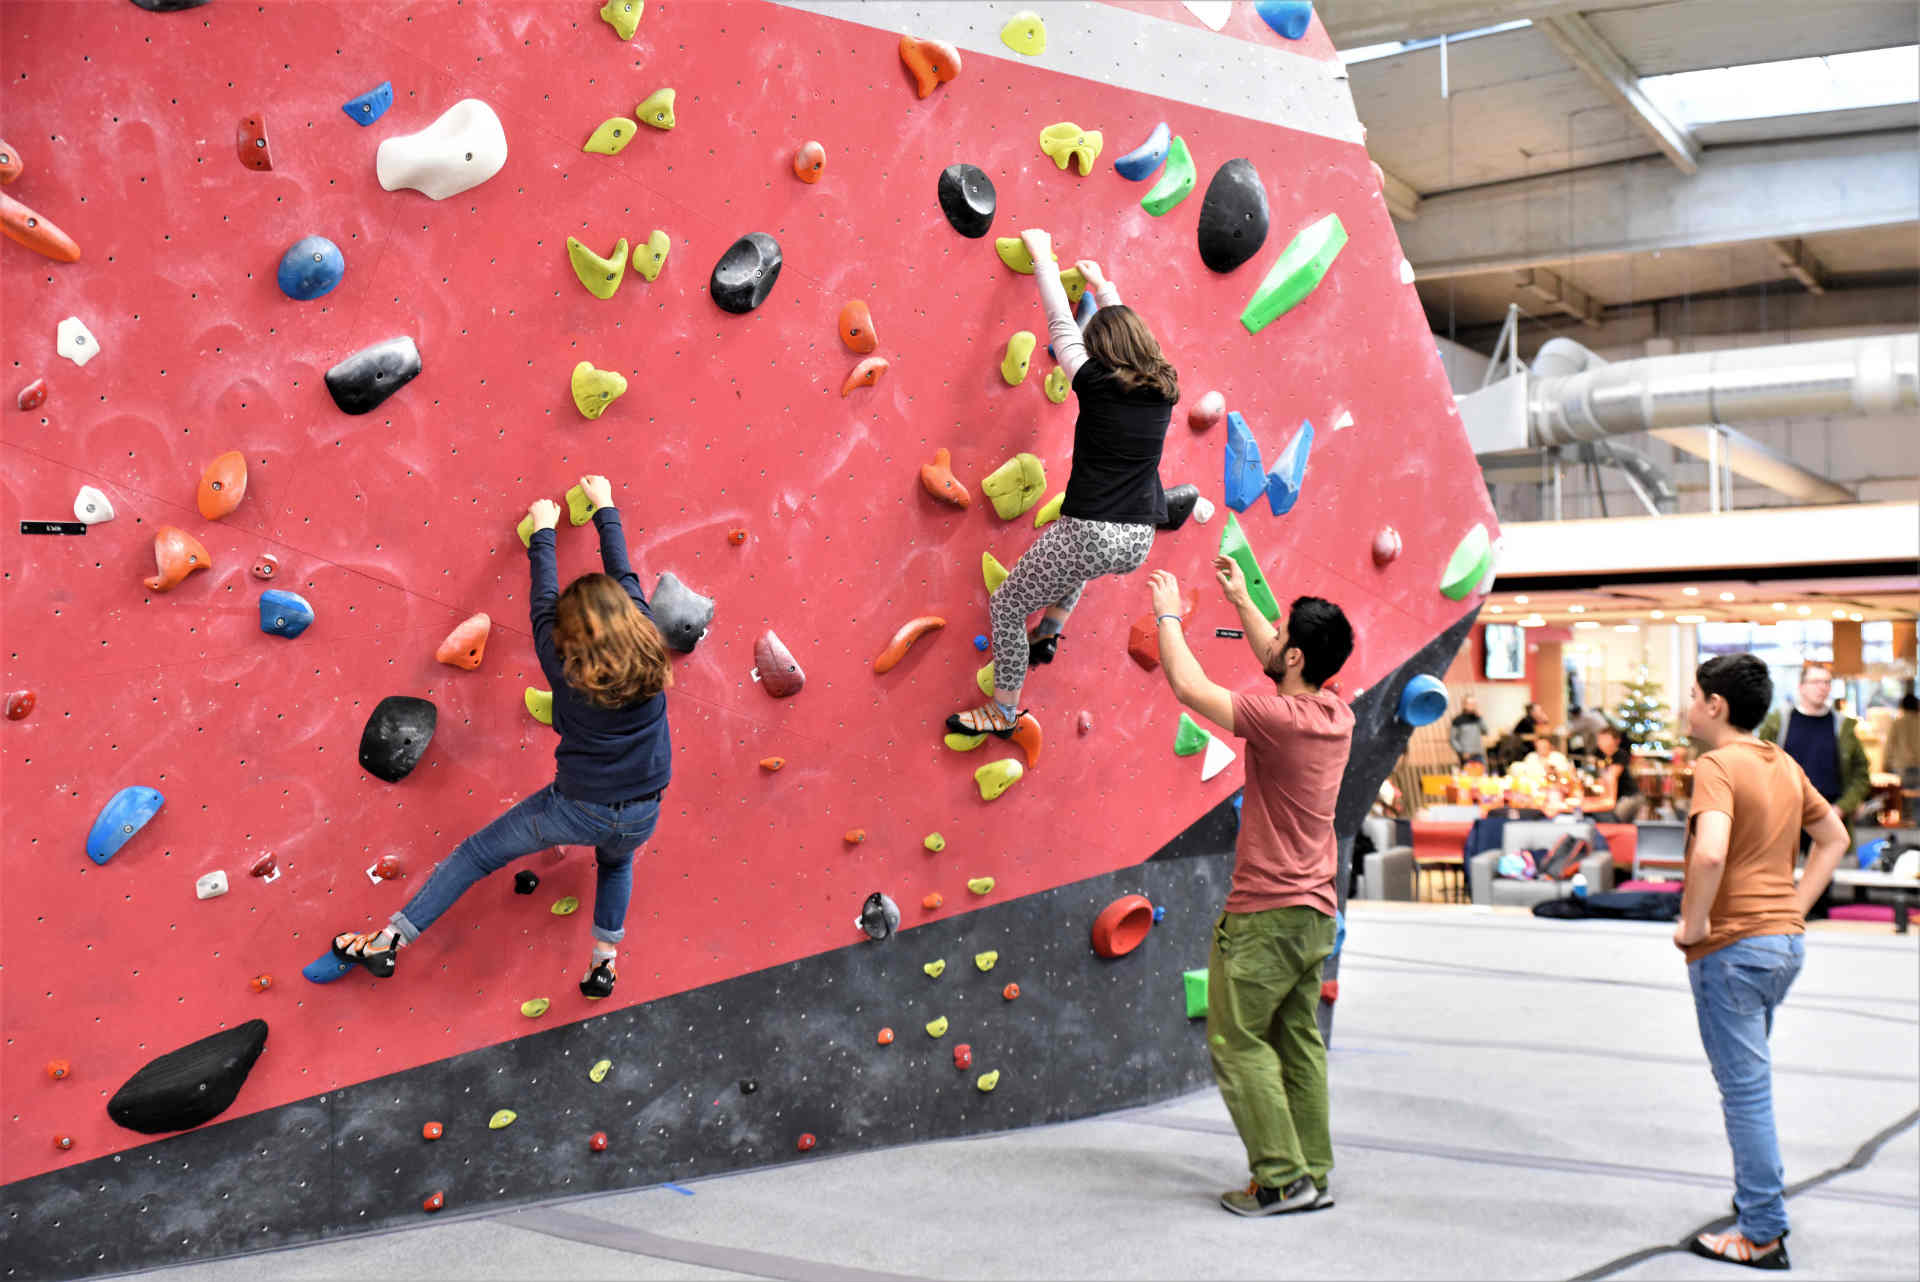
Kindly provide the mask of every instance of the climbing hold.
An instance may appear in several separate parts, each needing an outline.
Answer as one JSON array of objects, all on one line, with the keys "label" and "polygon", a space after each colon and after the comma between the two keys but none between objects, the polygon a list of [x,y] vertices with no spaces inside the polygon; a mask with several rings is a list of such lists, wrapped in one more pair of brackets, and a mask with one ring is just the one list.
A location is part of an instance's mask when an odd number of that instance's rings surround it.
[{"label": "climbing hold", "polygon": [[431,741],[437,722],[437,709],[431,701],[410,696],[393,695],[383,698],[370,715],[364,728],[358,755],[359,764],[370,773],[387,782],[396,783],[405,778],[419,763]]},{"label": "climbing hold", "polygon": [[271,988],[273,981],[272,975],[268,973],[261,973],[249,980],[249,988],[256,993],[262,993]]},{"label": "climbing hold", "polygon": [[158,592],[170,591],[193,573],[210,567],[211,560],[203,545],[191,535],[169,524],[160,528],[155,534],[154,545],[157,573],[143,580],[149,588]]},{"label": "climbing hold", "polygon": [[770,773],[783,769],[787,763],[785,757],[775,756],[761,758],[758,764],[760,768]]},{"label": "climbing hold", "polygon": [[81,250],[71,236],[40,214],[4,193],[0,193],[0,232],[21,245],[57,262],[75,262],[81,257]]},{"label": "climbing hold", "polygon": [[1169,531],[1179,530],[1193,513],[1201,497],[1197,486],[1190,484],[1181,484],[1165,491],[1164,495],[1167,508],[1167,518],[1158,524],[1157,529]]},{"label": "climbing hold", "polygon": [[259,622],[262,632],[290,639],[298,637],[313,623],[315,616],[311,604],[298,594],[280,590],[268,590],[262,593],[259,602]]},{"label": "climbing hold", "polygon": [[949,1021],[944,1015],[929,1021],[924,1027],[930,1037],[937,1039],[945,1035],[949,1027]]},{"label": "climbing hold", "polygon": [[983,734],[977,735],[950,733],[944,736],[944,743],[949,749],[962,752],[975,750],[985,742],[987,736]]},{"label": "climbing hold", "polygon": [[[1142,669],[1151,672],[1157,670],[1160,664],[1157,621],[1155,614],[1142,615],[1129,629],[1128,654]],[[1182,593],[1181,617],[1183,621],[1190,617],[1197,607],[1198,599],[1197,591],[1190,588]]]},{"label": "climbing hold", "polygon": [[278,877],[274,852],[264,852],[256,857],[249,867],[249,876],[262,879],[269,883]]},{"label": "climbing hold", "polygon": [[55,1059],[47,1062],[45,1069],[46,1075],[52,1080],[62,1080],[70,1075],[71,1069],[69,1061],[65,1059]]},{"label": "climbing hold", "polygon": [[498,1110],[490,1117],[488,1125],[490,1129],[502,1129],[512,1124],[517,1118],[517,1113],[510,1109],[503,1108]]},{"label": "climbing hold", "polygon": [[1181,203],[1191,192],[1197,180],[1197,173],[1191,156],[1183,137],[1175,137],[1170,145],[1164,171],[1141,202],[1142,208],[1155,217],[1163,215]]},{"label": "climbing hold", "polygon": [[47,384],[44,377],[39,377],[21,388],[16,397],[16,407],[23,411],[30,411],[37,408],[45,401],[47,394]]},{"label": "climbing hold", "polygon": [[930,892],[921,900],[923,910],[934,911],[942,907],[944,902],[943,896],[938,892]]},{"label": "climbing hold", "polygon": [[1233,559],[1239,564],[1252,602],[1269,621],[1277,619],[1279,608],[1266,581],[1253,552],[1236,517],[1229,515],[1223,529],[1219,546],[1219,554]]},{"label": "climbing hold", "polygon": [[984,652],[989,648],[990,644],[988,637],[984,634],[976,634],[973,640],[974,649],[979,652]]},{"label": "climbing hold", "polygon": [[644,10],[644,0],[608,0],[599,11],[599,16],[611,26],[623,41],[630,40],[636,31]]},{"label": "climbing hold", "polygon": [[1374,565],[1383,568],[1399,557],[1402,550],[1402,538],[1393,526],[1383,526],[1375,533],[1371,547],[1371,553]]},{"label": "climbing hold", "polygon": [[1201,1017],[1207,1014],[1208,1006],[1208,969],[1203,968],[1184,972],[1182,976],[1186,1017],[1190,1019]]},{"label": "climbing hold", "polygon": [[805,674],[784,644],[772,630],[768,629],[757,638],[755,644],[755,677],[770,696],[777,698],[788,697],[799,692],[805,684]]},{"label": "climbing hold", "polygon": [[37,701],[37,697],[34,691],[25,689],[8,692],[5,703],[5,715],[7,720],[15,721],[22,720],[30,714]]},{"label": "climbing hold", "polygon": [[70,360],[77,366],[85,366],[100,350],[98,342],[81,320],[71,316],[60,321],[56,330],[56,353]]},{"label": "climbing hold", "polygon": [[405,875],[403,865],[398,855],[390,853],[382,856],[367,870],[370,880],[376,884],[385,881],[398,879]]},{"label": "climbing hold", "polygon": [[1228,414],[1228,436],[1225,453],[1225,496],[1228,506],[1238,511],[1246,511],[1266,488],[1267,480],[1258,444],[1240,413],[1234,410]]},{"label": "climbing hold", "polygon": [[1417,728],[1434,722],[1446,712],[1448,699],[1445,685],[1437,678],[1425,673],[1413,676],[1402,689],[1397,706],[1397,717],[1409,726]]},{"label": "climbing hold", "polygon": [[672,130],[677,122],[674,109],[677,92],[671,88],[662,88],[655,91],[636,106],[635,117],[642,123],[661,130]]},{"label": "climbing hold", "polygon": [[195,886],[196,898],[202,900],[218,897],[226,894],[229,888],[224,870],[217,870],[197,878]]},{"label": "climbing hold", "polygon": [[0,138],[0,185],[11,183],[21,175],[23,167],[18,151],[4,140]]},{"label": "climbing hold", "polygon": [[[570,377],[570,389],[576,409],[588,420],[597,419],[610,405],[627,391],[627,379],[617,371],[596,369],[590,361],[582,360],[576,364]],[[575,524],[583,523],[576,519]]]},{"label": "climbing hold", "polygon": [[379,85],[343,103],[342,110],[357,124],[363,127],[369,126],[381,118],[391,106],[393,101],[393,89],[390,81],[384,81]]},{"label": "climbing hold", "polygon": [[955,231],[967,238],[976,239],[984,237],[990,229],[997,209],[997,195],[993,183],[984,171],[972,164],[958,163],[943,169],[937,184],[937,199],[944,215]]},{"label": "climbing hold", "polygon": [[1241,323],[1248,333],[1256,334],[1305,299],[1317,287],[1348,240],[1348,235],[1337,214],[1329,214],[1299,233],[1277,259],[1241,314]]},{"label": "climbing hold", "polygon": [[522,1015],[529,1018],[537,1018],[544,1015],[550,1009],[550,1000],[544,996],[523,1002],[520,1007]]},{"label": "climbing hold", "polygon": [[892,1044],[895,1039],[894,1030],[890,1027],[884,1027],[877,1032],[876,1039],[877,1044],[884,1046]]},{"label": "climbing hold", "polygon": [[477,670],[481,663],[491,628],[491,618],[483,611],[469,617],[454,628],[436,650],[436,661],[468,671]]},{"label": "climbing hold", "polygon": [[606,1151],[609,1141],[605,1132],[595,1132],[589,1138],[589,1145],[590,1151],[597,1153]]},{"label": "climbing hold", "polygon": [[938,832],[933,832],[923,838],[923,847],[930,852],[939,853],[945,849],[946,841],[943,835]]},{"label": "climbing hold", "polygon": [[1024,514],[1041,501],[1047,489],[1044,463],[1032,454],[1023,452],[1008,460],[981,481],[981,488],[992,502],[996,512],[1002,520],[1010,520]]},{"label": "climbing hold", "polygon": [[1254,8],[1259,17],[1277,33],[1288,40],[1301,40],[1307,32],[1313,15],[1313,8],[1310,0],[1255,0]]},{"label": "climbing hold", "polygon": [[946,964],[945,959],[939,959],[923,965],[923,972],[932,978],[939,978],[944,972]]},{"label": "climbing hold", "polygon": [[383,189],[412,188],[437,201],[461,193],[489,180],[504,166],[508,151],[506,135],[496,112],[483,101],[469,97],[456,103],[425,129],[412,134],[389,137],[380,143],[376,157],[376,174]]},{"label": "climbing hold", "polygon": [[1211,180],[1203,200],[1197,226],[1198,247],[1203,264],[1216,273],[1229,273],[1256,255],[1265,242],[1269,229],[1269,205],[1262,181],[1250,160],[1235,157],[1222,165]]},{"label": "climbing hold", "polygon": [[1131,181],[1142,181],[1152,176],[1166,160],[1169,150],[1170,131],[1166,121],[1160,121],[1141,145],[1115,161],[1115,169],[1124,178]]},{"label": "climbing hold", "polygon": [[534,719],[544,725],[552,726],[553,720],[553,695],[551,691],[528,686],[523,693],[523,701],[527,711]]},{"label": "climbing hold", "polygon": [[1325,1003],[1332,1004],[1337,1002],[1339,995],[1339,984],[1337,979],[1323,981],[1320,987],[1320,1000]]},{"label": "climbing hold", "polygon": [[983,973],[993,970],[999,959],[997,950],[987,950],[974,955],[973,959],[977,970]]},{"label": "climbing hold", "polygon": [[127,1080],[107,1103],[108,1115],[117,1125],[146,1134],[186,1130],[217,1117],[234,1101],[265,1045],[269,1027],[264,1020],[255,1019],[201,1039],[152,1060]]},{"label": "climbing hold", "polygon": [[794,173],[801,181],[810,185],[818,183],[822,175],[826,157],[825,150],[822,144],[814,140],[808,140],[796,150],[792,163]]},{"label": "climbing hold", "polygon": [[577,912],[580,905],[578,897],[569,895],[555,901],[550,907],[549,911],[551,915],[560,916],[567,916]]},{"label": "climbing hold", "polygon": [[1298,501],[1314,438],[1314,430],[1311,423],[1304,420],[1266,476],[1266,489],[1272,513],[1277,516],[1287,514]]},{"label": "climbing hold", "polygon": [[1037,341],[1032,331],[1020,330],[1010,337],[1000,370],[1004,381],[1009,385],[1017,385],[1025,379],[1028,373],[1032,354]]},{"label": "climbing hold", "polygon": [[714,600],[694,591],[681,582],[671,571],[661,573],[649,603],[654,620],[670,648],[680,653],[691,653],[710,627],[716,609]]},{"label": "climbing hold", "polygon": [[970,892],[976,895],[983,896],[991,893],[995,886],[995,879],[989,876],[970,879],[967,884]]},{"label": "climbing hold", "polygon": [[915,38],[909,35],[902,35],[899,47],[899,55],[915,81],[918,98],[926,99],[940,83],[953,80],[962,68],[961,54],[952,45],[941,41]]},{"label": "climbing hold", "polygon": [[851,350],[857,353],[871,353],[877,345],[877,338],[868,304],[864,300],[854,299],[844,304],[839,314],[838,324],[841,340]]},{"label": "climbing hold", "polygon": [[1017,718],[1011,737],[1012,741],[1021,748],[1025,756],[1025,765],[1028,770],[1036,769],[1041,755],[1043,737],[1039,722],[1031,713],[1024,712]]},{"label": "climbing hold", "polygon": [[203,472],[197,493],[197,504],[201,515],[208,520],[218,520],[234,511],[246,494],[247,470],[244,456],[238,451],[230,451],[217,457]]},{"label": "climbing hold", "polygon": [[801,1135],[797,1141],[797,1149],[802,1152],[809,1151],[815,1147],[817,1142],[816,1136],[809,1132]]},{"label": "climbing hold", "polygon": [[514,883],[514,893],[521,895],[532,895],[537,889],[540,883],[539,875],[531,870],[521,870],[515,874]]},{"label": "climbing hold", "polygon": [[781,249],[777,241],[766,233],[754,232],[738,239],[723,253],[711,273],[709,291],[715,304],[728,313],[743,314],[752,311],[765,302],[779,276],[783,260]]},{"label": "climbing hold", "polygon": [[951,469],[951,455],[949,450],[943,447],[936,450],[933,462],[920,466],[920,479],[924,490],[935,499],[964,510],[971,507],[971,495],[967,488],[955,477]]},{"label": "climbing hold", "polygon": [[422,368],[421,356],[411,336],[400,336],[361,349],[327,371],[324,380],[331,397],[342,412],[352,415],[366,414],[376,408],[419,374]]},{"label": "climbing hold", "polygon": [[1060,122],[1044,128],[1039,136],[1039,144],[1043,153],[1052,158],[1061,170],[1065,170],[1071,161],[1081,176],[1088,176],[1103,146],[1103,134],[1096,130],[1084,130],[1074,122]]},{"label": "climbing hold", "polygon": [[631,256],[632,265],[648,283],[656,280],[662,271],[671,246],[671,237],[662,229],[654,229],[645,241],[635,244]]},{"label": "climbing hold", "polygon": [[733,528],[728,531],[727,539],[730,546],[738,547],[744,545],[748,540],[748,531],[742,528]]},{"label": "climbing hold", "polygon": [[284,294],[297,301],[309,301],[326,295],[338,285],[344,273],[344,257],[335,243],[323,236],[309,235],[291,245],[284,253],[277,270],[277,284]]},{"label": "climbing hold", "polygon": [[976,683],[984,697],[992,697],[995,688],[994,671],[993,665],[990,661],[976,672]]},{"label": "climbing hold", "polygon": [[1007,47],[1024,56],[1036,57],[1043,53],[1046,47],[1047,32],[1043,22],[1039,15],[1028,9],[1017,13],[1004,24],[1000,32],[1000,38]]},{"label": "climbing hold", "polygon": [[255,171],[270,171],[273,167],[270,148],[264,117],[258,114],[242,117],[236,128],[236,151],[241,164]]},{"label": "climbing hold", "polygon": [[982,1093],[990,1093],[997,1087],[1001,1074],[997,1069],[982,1074],[977,1078],[975,1084],[977,1089]]},{"label": "climbing hold", "polygon": [[566,246],[570,263],[583,286],[596,297],[603,300],[610,299],[617,290],[624,276],[628,261],[628,243],[624,237],[620,238],[609,255],[604,258],[595,253],[576,238],[568,236]]},{"label": "climbing hold", "polygon": [[63,1134],[59,1134],[54,1137],[53,1142],[55,1148],[63,1151],[69,1150],[73,1147],[74,1141],[70,1135]]},{"label": "climbing hold", "polygon": [[1076,721],[1078,733],[1083,737],[1091,732],[1093,724],[1090,712],[1082,709],[1078,714]]},{"label": "climbing hold", "polygon": [[[1236,754],[1226,742],[1218,736],[1209,736],[1202,765],[1201,778],[1203,782],[1210,781],[1236,759]],[[1161,910],[1156,909],[1156,921],[1160,920]]]},{"label": "climbing hold", "polygon": [[996,251],[1005,266],[1019,274],[1030,275],[1034,273],[1035,266],[1030,255],[1021,239],[1017,237],[1002,237],[995,240]]},{"label": "climbing hold", "polygon": [[1078,304],[1075,314],[1075,321],[1083,330],[1098,309],[1097,299],[1091,294],[1083,293],[1078,300]]},{"label": "climbing hold", "polygon": [[1146,937],[1153,923],[1153,906],[1143,895],[1131,894],[1116,899],[1098,914],[1092,926],[1092,945],[1099,956],[1110,959],[1124,955],[1138,946]]},{"label": "climbing hold", "polygon": [[354,962],[341,960],[330,949],[302,969],[302,977],[315,984],[329,984],[337,981],[359,967]]},{"label": "climbing hold", "polygon": [[603,1082],[612,1068],[611,1060],[602,1059],[595,1062],[591,1067],[588,1074],[591,1081],[595,1083]]},{"label": "climbing hold", "polygon": [[1197,432],[1209,429],[1219,423],[1226,413],[1224,395],[1216,389],[1204,394],[1189,411],[1189,427]]},{"label": "climbing hold", "polygon": [[854,828],[846,831],[843,835],[843,841],[849,845],[863,844],[867,839],[867,832],[862,828]]},{"label": "climbing hold", "polygon": [[596,128],[582,147],[582,152],[605,155],[617,155],[629,145],[637,134],[638,124],[631,118],[624,116],[616,116],[607,119]]},{"label": "climbing hold", "polygon": [[889,368],[889,362],[883,357],[869,356],[859,362],[844,380],[842,388],[843,399],[860,387],[873,387]]},{"label": "climbing hold", "polygon": [[1332,430],[1336,432],[1354,425],[1354,417],[1350,410],[1341,410],[1333,421]]},{"label": "climbing hold", "polygon": [[1179,756],[1189,756],[1198,754],[1212,736],[1195,722],[1188,713],[1183,711],[1180,715],[1174,743],[1174,752]]},{"label": "climbing hold", "polygon": [[577,483],[566,491],[564,497],[570,523],[576,527],[588,523],[597,511],[597,507],[587,495],[583,485]]},{"label": "climbing hold", "polygon": [[883,674],[891,670],[902,661],[915,642],[921,637],[945,627],[945,618],[929,615],[914,618],[902,625],[895,633],[887,645],[874,661],[873,667],[876,674]]},{"label": "climbing hold", "polygon": [[1064,403],[1071,389],[1071,383],[1062,367],[1056,366],[1047,375],[1043,384],[1043,390],[1049,401],[1056,404]]},{"label": "climbing hold", "polygon": [[956,1070],[966,1071],[971,1069],[973,1060],[971,1045],[963,1042],[953,1046],[953,1060]]},{"label": "climbing hold", "polygon": [[445,1196],[444,1191],[436,1191],[423,1200],[422,1206],[424,1211],[431,1213],[440,1211],[445,1206]]},{"label": "climbing hold", "polygon": [[1451,600],[1461,600],[1471,594],[1490,568],[1493,560],[1493,546],[1485,524],[1476,523],[1461,540],[1450,556],[1441,576],[1440,591]]},{"label": "climbing hold", "polygon": [[996,799],[1024,774],[1024,769],[1020,762],[1010,759],[1003,759],[986,764],[976,770],[975,778],[982,799],[987,802]]}]

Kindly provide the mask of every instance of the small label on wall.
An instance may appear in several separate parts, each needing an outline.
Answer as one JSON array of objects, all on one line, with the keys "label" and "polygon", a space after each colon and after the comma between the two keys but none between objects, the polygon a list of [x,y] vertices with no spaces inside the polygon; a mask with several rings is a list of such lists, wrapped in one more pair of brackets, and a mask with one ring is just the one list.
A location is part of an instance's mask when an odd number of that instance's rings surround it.
[{"label": "small label on wall", "polygon": [[1215,631],[1216,638],[1243,639],[1245,634],[1241,629],[1217,627]]},{"label": "small label on wall", "polygon": [[79,521],[47,521],[21,520],[20,525],[20,533],[27,535],[85,535],[88,528],[87,524]]}]

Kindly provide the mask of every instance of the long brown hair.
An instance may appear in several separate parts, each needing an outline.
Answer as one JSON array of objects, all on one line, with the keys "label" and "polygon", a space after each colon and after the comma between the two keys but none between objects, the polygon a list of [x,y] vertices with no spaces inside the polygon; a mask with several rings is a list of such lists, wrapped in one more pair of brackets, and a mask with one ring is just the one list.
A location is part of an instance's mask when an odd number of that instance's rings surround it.
[{"label": "long brown hair", "polygon": [[1154,336],[1137,314],[1124,304],[1097,309],[1083,331],[1084,343],[1090,355],[1113,371],[1121,388],[1129,392],[1149,388],[1171,403],[1179,399],[1178,373],[1165,358]]},{"label": "long brown hair", "polygon": [[653,697],[672,685],[673,679],[666,643],[657,627],[639,609],[614,577],[592,572],[575,579],[559,596],[554,638],[568,683],[593,704],[607,708],[619,708]]}]

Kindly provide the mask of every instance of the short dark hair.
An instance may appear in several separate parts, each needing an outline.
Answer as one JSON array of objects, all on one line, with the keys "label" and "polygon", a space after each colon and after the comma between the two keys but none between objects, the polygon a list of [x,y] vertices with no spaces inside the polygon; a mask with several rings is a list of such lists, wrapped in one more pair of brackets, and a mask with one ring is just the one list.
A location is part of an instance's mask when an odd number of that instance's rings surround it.
[{"label": "short dark hair", "polygon": [[1920,698],[1912,691],[1901,697],[1899,706],[1902,711],[1909,712],[1920,712]]},{"label": "short dark hair", "polygon": [[1716,656],[1700,665],[1696,672],[1696,683],[1704,696],[1718,695],[1727,703],[1729,723],[1739,730],[1750,731],[1763,719],[1772,701],[1773,686],[1766,664],[1750,653]]},{"label": "short dark hair", "polygon": [[1289,606],[1286,646],[1300,650],[1303,656],[1302,679],[1311,686],[1319,687],[1334,676],[1350,656],[1354,647],[1354,637],[1350,623],[1337,605],[1318,597],[1302,596],[1294,599]]},{"label": "short dark hair", "polygon": [[1622,733],[1620,729],[1610,723],[1606,723],[1599,727],[1596,731],[1596,736],[1601,735],[1609,735],[1618,740],[1622,739]]}]

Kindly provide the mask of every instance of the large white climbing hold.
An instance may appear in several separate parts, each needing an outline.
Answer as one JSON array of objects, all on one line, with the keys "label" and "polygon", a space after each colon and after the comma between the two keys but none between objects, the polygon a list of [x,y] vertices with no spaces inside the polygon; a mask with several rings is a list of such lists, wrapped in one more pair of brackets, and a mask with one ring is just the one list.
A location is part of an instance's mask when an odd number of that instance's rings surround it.
[{"label": "large white climbing hold", "polygon": [[1222,30],[1231,15],[1232,7],[1231,0],[1184,0],[1184,6],[1205,25],[1216,32]]},{"label": "large white climbing hold", "polygon": [[94,486],[82,486],[74,502],[73,508],[76,519],[88,525],[102,523],[113,519],[116,513],[107,497]]},{"label": "large white climbing hold", "polygon": [[196,895],[198,899],[205,900],[226,894],[229,888],[226,874],[222,869],[199,877],[196,883]]},{"label": "large white climbing hold", "polygon": [[56,353],[71,360],[78,366],[86,365],[99,351],[98,342],[84,324],[76,317],[69,316],[57,325]]},{"label": "large white climbing hold", "polygon": [[1399,268],[1400,280],[1402,284],[1414,284],[1416,279],[1416,272],[1409,260],[1404,258],[1400,261]]},{"label": "large white climbing hold", "polygon": [[473,188],[499,173],[507,157],[507,142],[501,122],[492,108],[480,99],[468,98],[457,102],[428,127],[413,134],[390,137],[380,144],[376,160],[377,177],[385,190],[413,188],[438,201]]},{"label": "large white climbing hold", "polygon": [[1205,524],[1210,521],[1216,510],[1214,504],[1203,495],[1197,499],[1192,518],[1199,524]]},{"label": "large white climbing hold", "polygon": [[1211,780],[1236,759],[1236,754],[1232,748],[1219,737],[1210,735],[1206,745],[1201,777],[1203,781]]}]

